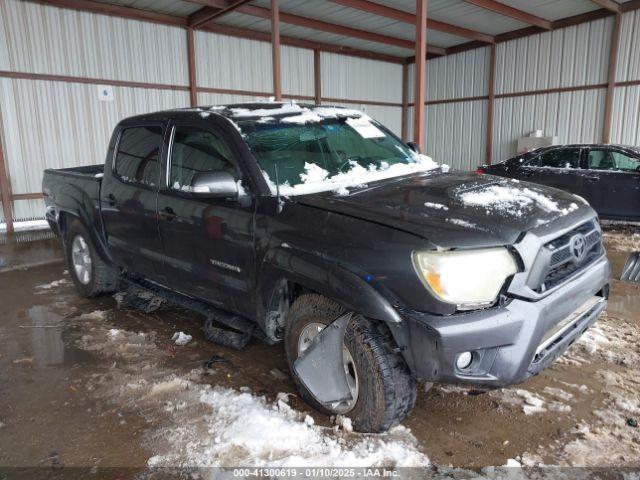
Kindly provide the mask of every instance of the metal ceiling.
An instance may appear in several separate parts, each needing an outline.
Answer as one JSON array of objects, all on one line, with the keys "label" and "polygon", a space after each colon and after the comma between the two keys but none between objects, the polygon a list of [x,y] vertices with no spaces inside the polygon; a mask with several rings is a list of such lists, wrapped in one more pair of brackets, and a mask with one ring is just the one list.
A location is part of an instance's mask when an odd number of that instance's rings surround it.
[{"label": "metal ceiling", "polygon": [[[328,0],[280,0],[280,12],[306,18],[407,41],[414,41],[415,29],[411,23],[368,11],[364,8],[349,7],[343,2]],[[529,23],[478,5],[472,0],[428,0],[428,19],[494,36],[506,34],[531,27]],[[283,22],[281,26],[281,35],[400,57],[413,56],[413,49],[378,41],[371,41]],[[549,22],[557,21],[579,15],[592,14],[603,10],[595,0],[498,0],[497,5],[511,7]],[[185,19],[203,8],[218,7],[226,3],[220,0],[94,0],[101,3],[124,6],[141,10],[165,14]],[[270,20],[240,12],[233,11],[213,20],[214,24],[253,30],[264,33],[270,33]],[[428,27],[427,41],[431,46],[446,48],[461,46],[471,42],[470,38]],[[369,0],[370,5],[378,5],[411,14],[415,13],[416,0]],[[270,9],[270,0],[253,0],[247,5]],[[620,0],[620,5],[627,2],[639,0]],[[235,1],[227,0],[226,4],[231,5]]]}]

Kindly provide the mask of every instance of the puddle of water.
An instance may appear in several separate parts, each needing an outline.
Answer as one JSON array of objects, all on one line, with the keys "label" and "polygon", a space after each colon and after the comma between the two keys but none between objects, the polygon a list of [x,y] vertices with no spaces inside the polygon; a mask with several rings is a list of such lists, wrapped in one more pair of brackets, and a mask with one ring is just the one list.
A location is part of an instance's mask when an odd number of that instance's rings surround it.
[{"label": "puddle of water", "polygon": [[640,325],[640,285],[628,282],[614,282],[608,304],[607,309],[607,313],[611,316],[629,319]]}]

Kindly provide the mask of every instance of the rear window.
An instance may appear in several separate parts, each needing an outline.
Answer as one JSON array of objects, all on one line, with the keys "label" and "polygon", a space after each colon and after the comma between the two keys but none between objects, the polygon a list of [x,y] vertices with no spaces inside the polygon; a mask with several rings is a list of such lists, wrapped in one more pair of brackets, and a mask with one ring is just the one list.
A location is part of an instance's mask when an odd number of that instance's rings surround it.
[{"label": "rear window", "polygon": [[124,129],[121,134],[115,159],[114,174],[125,182],[151,187],[155,187],[158,182],[159,164],[159,153],[162,142],[162,128],[158,126],[144,126]]}]

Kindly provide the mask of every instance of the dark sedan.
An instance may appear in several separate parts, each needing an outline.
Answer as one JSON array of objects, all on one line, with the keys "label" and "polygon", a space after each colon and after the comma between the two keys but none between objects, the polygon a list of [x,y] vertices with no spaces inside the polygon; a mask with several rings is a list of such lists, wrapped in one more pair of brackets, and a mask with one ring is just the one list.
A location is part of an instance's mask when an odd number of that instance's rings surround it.
[{"label": "dark sedan", "polygon": [[565,145],[540,148],[494,165],[479,167],[477,172],[524,180],[562,189],[578,195],[587,200],[602,218],[617,220],[640,220],[640,147],[633,147],[618,145]]}]

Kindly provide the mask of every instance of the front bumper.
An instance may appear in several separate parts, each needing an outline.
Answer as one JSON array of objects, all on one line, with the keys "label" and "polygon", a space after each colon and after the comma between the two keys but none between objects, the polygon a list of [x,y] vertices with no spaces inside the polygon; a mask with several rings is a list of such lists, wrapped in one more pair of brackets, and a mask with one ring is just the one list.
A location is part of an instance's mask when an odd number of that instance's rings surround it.
[{"label": "front bumper", "polygon": [[[603,255],[587,269],[544,298],[535,301],[519,298],[512,298],[503,306],[480,311],[459,314],[443,317],[414,312],[403,312],[409,328],[407,339],[408,345],[403,354],[415,376],[423,380],[497,387],[519,383],[540,372],[558,357],[595,322],[606,306],[611,265]],[[589,307],[571,320],[570,326],[556,335],[552,342],[547,341],[548,332],[586,303]],[[461,370],[456,365],[457,356],[463,352],[473,352],[473,361],[470,367]],[[588,303],[594,296],[596,301]]]}]

